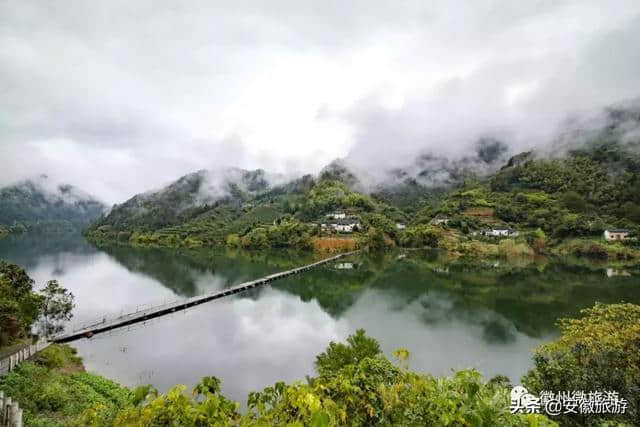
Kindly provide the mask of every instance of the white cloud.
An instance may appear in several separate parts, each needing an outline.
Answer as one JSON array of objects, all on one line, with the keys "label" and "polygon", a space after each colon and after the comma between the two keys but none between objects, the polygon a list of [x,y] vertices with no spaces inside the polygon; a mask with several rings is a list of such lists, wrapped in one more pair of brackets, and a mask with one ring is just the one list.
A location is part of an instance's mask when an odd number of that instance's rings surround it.
[{"label": "white cloud", "polygon": [[321,2],[295,0],[267,4],[255,1],[168,3],[154,1],[90,3],[80,1],[51,4],[29,1],[6,1],[0,5],[0,184],[38,173],[57,175],[112,203],[141,191],[157,187],[193,170],[223,166],[260,167],[278,172],[315,171],[335,157],[348,155],[366,162],[387,163],[424,149],[442,150],[444,154],[459,153],[476,134],[489,131],[507,135],[515,147],[546,138],[559,118],[576,109],[589,109],[639,95],[640,4],[636,1],[610,1],[605,9],[599,1],[566,1],[502,2],[487,1]]}]

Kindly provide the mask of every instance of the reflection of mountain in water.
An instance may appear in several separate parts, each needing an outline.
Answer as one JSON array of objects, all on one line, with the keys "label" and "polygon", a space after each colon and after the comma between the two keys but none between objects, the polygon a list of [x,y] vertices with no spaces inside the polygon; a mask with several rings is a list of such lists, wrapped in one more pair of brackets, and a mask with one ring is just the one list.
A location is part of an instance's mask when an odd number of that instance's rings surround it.
[{"label": "reflection of mountain in water", "polygon": [[91,254],[97,252],[84,238],[79,232],[60,232],[58,233],[29,233],[14,235],[10,235],[0,239],[0,260],[10,261],[20,265],[26,268],[34,267],[39,258],[47,256],[57,256],[63,253],[84,254]]},{"label": "reflection of mountain in water", "polygon": [[[582,308],[592,306],[595,301],[608,302],[630,301],[640,303],[640,289],[634,281],[634,276],[613,277],[603,282],[603,269],[555,262],[544,265],[531,264],[522,266],[502,264],[497,268],[441,259],[436,252],[411,252],[401,259],[392,253],[376,256],[363,254],[354,258],[360,268],[340,270],[327,266],[272,283],[273,288],[299,296],[302,301],[316,300],[325,311],[335,318],[339,318],[356,303],[365,291],[375,293],[377,298],[385,300],[393,310],[420,310],[419,317],[425,324],[436,324],[452,320],[460,320],[482,328],[486,342],[507,343],[514,339],[517,331],[532,337],[540,337],[553,330],[556,320],[561,317],[576,316]],[[198,280],[212,274],[222,278],[224,287],[311,262],[313,256],[279,251],[258,252],[195,250],[180,251],[163,249],[117,247],[104,250],[129,270],[149,275],[181,296],[192,296],[199,293]],[[259,298],[261,290],[257,290],[239,297]]]},{"label": "reflection of mountain in water", "polygon": [[[501,268],[475,267],[460,261],[448,263],[448,274],[441,274],[442,268],[432,262],[428,262],[419,256],[413,255],[391,265],[380,274],[371,286],[378,289],[385,289],[404,298],[407,304],[431,291],[449,297],[452,305],[446,310],[460,316],[467,316],[463,313],[478,313],[488,310],[512,322],[517,330],[530,336],[539,337],[545,332],[553,330],[556,319],[578,315],[580,309],[591,306],[597,301],[608,303],[627,301],[640,302],[640,289],[631,277],[621,277],[602,281],[602,269],[583,266],[574,266],[555,262],[542,266],[533,264],[522,267],[505,265]],[[492,320],[468,319],[486,323],[486,333],[488,337],[509,336],[504,326]],[[443,313],[424,315],[431,321],[442,318]],[[433,312],[434,307],[428,305],[424,310]]]},{"label": "reflection of mountain in water", "polygon": [[190,297],[201,293],[198,287],[198,279],[206,275],[215,275],[223,279],[223,287],[227,287],[264,276],[281,270],[308,263],[309,259],[298,257],[282,252],[247,253],[205,249],[189,250],[176,250],[161,248],[137,248],[116,246],[100,248],[114,258],[129,271],[146,274],[181,296]]}]

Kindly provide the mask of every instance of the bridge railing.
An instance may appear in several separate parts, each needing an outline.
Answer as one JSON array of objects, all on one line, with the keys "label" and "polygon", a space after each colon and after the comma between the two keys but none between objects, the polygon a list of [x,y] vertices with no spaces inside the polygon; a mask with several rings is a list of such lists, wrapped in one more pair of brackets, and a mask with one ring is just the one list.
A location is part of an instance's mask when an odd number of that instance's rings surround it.
[{"label": "bridge railing", "polygon": [[89,319],[85,319],[79,322],[71,322],[66,325],[65,330],[75,332],[87,329],[92,327],[96,327],[118,321],[139,313],[176,304],[185,300],[178,298],[169,301],[165,300],[157,304],[152,302],[143,304],[139,304],[135,306],[130,306],[130,311],[128,306],[123,307],[120,311],[120,314],[114,313]]}]

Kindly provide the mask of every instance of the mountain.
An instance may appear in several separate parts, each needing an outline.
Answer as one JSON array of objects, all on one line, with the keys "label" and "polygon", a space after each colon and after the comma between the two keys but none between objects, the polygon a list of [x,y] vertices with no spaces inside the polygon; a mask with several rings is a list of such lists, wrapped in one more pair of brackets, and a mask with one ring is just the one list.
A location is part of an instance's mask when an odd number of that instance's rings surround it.
[{"label": "mountain", "polygon": [[269,174],[260,169],[251,171],[235,168],[215,171],[201,170],[184,176],[160,190],[139,194],[121,204],[113,206],[109,213],[94,223],[93,228],[106,226],[119,231],[135,229],[145,231],[157,230],[166,227],[182,224],[220,206],[232,211],[240,211],[244,203],[274,188],[275,184],[284,182],[284,177],[276,174]]},{"label": "mountain", "polygon": [[431,153],[424,153],[418,156],[409,164],[384,171],[383,178],[376,183],[371,191],[373,197],[405,211],[410,214],[414,214],[421,208],[435,203],[448,191],[462,184],[467,180],[481,179],[495,172],[507,161],[508,147],[504,142],[491,137],[484,137],[475,142],[474,151],[455,159],[451,159]]},{"label": "mountain", "polygon": [[[226,241],[248,247],[286,246],[293,241],[307,246],[312,234],[322,234],[311,224],[325,218],[326,213],[338,210],[359,218],[364,231],[382,232],[387,242],[403,243],[429,241],[438,234],[424,227],[436,216],[450,217],[450,241],[462,242],[470,232],[484,229],[491,225],[509,225],[524,231],[539,230],[555,238],[598,236],[606,226],[638,229],[640,221],[640,109],[634,104],[611,107],[596,117],[567,124],[562,133],[543,150],[539,149],[516,154],[502,141],[487,137],[479,139],[469,152],[452,159],[430,153],[423,153],[404,166],[376,171],[363,171],[344,160],[335,160],[321,170],[317,176],[307,175],[291,180],[259,170],[228,169],[219,171],[201,171],[184,176],[161,190],[138,195],[112,209],[110,213],[91,224],[86,234],[94,240],[161,246],[194,246],[219,244]],[[397,223],[407,224],[407,231],[398,231]],[[425,239],[415,237],[416,233],[425,233]]]},{"label": "mountain", "polygon": [[[590,132],[588,138],[582,140],[582,144],[565,145],[563,151],[552,156],[538,151],[525,152],[512,157],[500,170],[482,180],[470,181],[446,193],[437,204],[423,210],[418,216],[418,221],[427,222],[436,215],[447,216],[468,229],[480,229],[491,224],[510,225],[519,229],[539,229],[548,235],[557,238],[600,236],[605,228],[614,227],[640,231],[640,134],[630,134],[627,119],[624,132],[617,126],[608,125],[595,132]],[[640,122],[640,116],[634,116],[638,126]]]},{"label": "mountain", "polygon": [[36,178],[28,179],[6,187],[0,188],[0,225],[5,229],[32,229],[45,227],[50,228],[82,228],[104,213],[105,206],[93,197],[73,186],[66,184],[56,184],[44,174]]}]

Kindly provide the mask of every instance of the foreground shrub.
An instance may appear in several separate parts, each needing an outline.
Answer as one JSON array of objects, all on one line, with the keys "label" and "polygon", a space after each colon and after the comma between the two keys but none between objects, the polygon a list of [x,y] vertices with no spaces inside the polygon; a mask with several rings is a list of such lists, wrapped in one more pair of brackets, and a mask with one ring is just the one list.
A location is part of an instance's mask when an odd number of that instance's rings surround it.
[{"label": "foreground shrub", "polygon": [[333,343],[315,360],[319,375],[306,381],[287,384],[280,382],[259,392],[251,392],[248,397],[248,412],[243,415],[238,414],[238,405],[220,394],[220,383],[215,377],[207,377],[188,395],[184,386],[176,386],[164,395],[160,395],[150,386],[135,389],[126,408],[115,415],[107,413],[99,407],[85,412],[83,422],[92,425],[141,426],[171,425],[192,426],[226,425],[241,426],[271,426],[278,425],[301,426],[373,425],[436,426],[450,425],[467,426],[555,426],[554,422],[541,415],[515,415],[510,412],[509,390],[497,380],[485,384],[480,373],[474,370],[459,371],[451,377],[441,378],[415,373],[408,370],[409,351],[401,349],[394,354],[400,361],[400,367],[392,363],[381,353],[378,342],[360,330],[345,343]]},{"label": "foreground shrub", "polygon": [[82,359],[76,355],[77,351],[72,347],[64,345],[52,345],[38,353],[32,360],[36,363],[50,369],[61,368],[72,368],[77,367],[81,368]]},{"label": "foreground shrub", "polygon": [[130,391],[105,378],[82,371],[79,361],[70,347],[54,345],[40,353],[34,361],[20,364],[17,369],[4,377],[0,378],[0,389],[20,403],[20,407],[24,410],[25,426],[51,426],[86,425],[78,419],[84,411],[100,408],[105,419],[112,419],[118,411],[130,402]]},{"label": "foreground shrub", "polygon": [[640,415],[638,411],[640,403],[640,306],[631,304],[596,304],[593,308],[582,310],[583,317],[578,319],[560,319],[559,324],[562,335],[557,341],[542,346],[536,350],[534,357],[535,366],[523,379],[523,384],[534,394],[544,391],[616,391],[630,403],[624,416],[573,415],[561,417],[562,424],[573,425],[600,425],[604,420],[640,425]]}]

